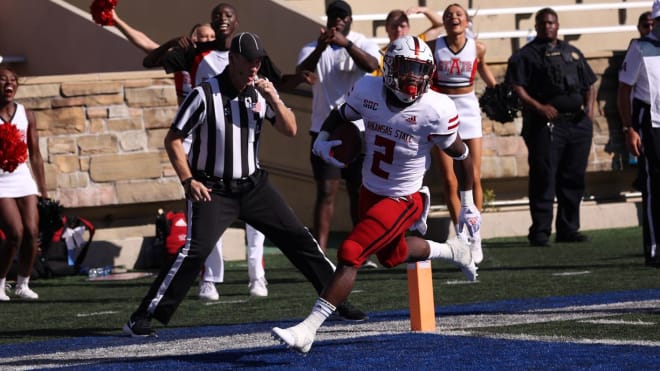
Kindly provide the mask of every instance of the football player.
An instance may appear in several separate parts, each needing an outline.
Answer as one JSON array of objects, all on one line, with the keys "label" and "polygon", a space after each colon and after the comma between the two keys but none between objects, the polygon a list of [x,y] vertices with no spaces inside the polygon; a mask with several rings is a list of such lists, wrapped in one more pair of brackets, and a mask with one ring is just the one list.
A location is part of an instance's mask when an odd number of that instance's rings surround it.
[{"label": "football player", "polygon": [[456,160],[456,174],[460,182],[461,207],[459,225],[471,234],[479,230],[481,218],[472,198],[473,170],[468,148],[458,135],[459,118],[454,102],[445,95],[428,90],[435,67],[431,49],[416,36],[405,36],[392,42],[384,56],[384,77],[367,76],[358,81],[347,95],[345,103],[331,113],[313,145],[313,152],[333,165],[341,167],[345,165],[331,156],[332,147],[338,145],[340,141],[328,139],[334,128],[348,121],[363,119],[365,123],[366,155],[362,169],[363,181],[359,201],[359,222],[342,243],[338,252],[338,267],[331,281],[317,300],[310,314],[304,321],[290,328],[273,328],[273,335],[290,347],[302,353],[307,353],[310,349],[318,329],[339,303],[343,302],[351,291],[359,268],[370,255],[375,255],[384,267],[391,268],[403,263],[435,259],[452,262],[459,267],[470,281],[477,280],[476,267],[467,244],[456,238],[440,243],[413,236],[406,237],[406,230],[416,229],[423,235],[426,231],[426,218],[429,206],[428,188],[422,188],[424,174],[430,161],[430,150],[436,145]]}]

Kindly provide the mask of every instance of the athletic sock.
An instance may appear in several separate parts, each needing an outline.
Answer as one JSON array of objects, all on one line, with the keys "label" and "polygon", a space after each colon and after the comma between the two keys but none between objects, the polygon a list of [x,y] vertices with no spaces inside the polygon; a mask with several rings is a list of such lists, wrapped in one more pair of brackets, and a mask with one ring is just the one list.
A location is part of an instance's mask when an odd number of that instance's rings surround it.
[{"label": "athletic sock", "polygon": [[448,261],[453,261],[454,257],[453,253],[450,248],[446,243],[439,243],[431,240],[427,240],[430,247],[430,253],[427,259],[433,260],[438,259]]},{"label": "athletic sock", "polygon": [[310,314],[302,323],[315,331],[318,330],[323,323],[336,309],[336,307],[326,300],[320,297],[319,297],[316,302]]}]

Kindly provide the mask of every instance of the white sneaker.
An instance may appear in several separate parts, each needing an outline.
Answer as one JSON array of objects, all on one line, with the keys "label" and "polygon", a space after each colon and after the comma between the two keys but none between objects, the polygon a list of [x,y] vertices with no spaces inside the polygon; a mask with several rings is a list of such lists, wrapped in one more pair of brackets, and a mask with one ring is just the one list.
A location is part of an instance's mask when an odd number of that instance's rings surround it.
[{"label": "white sneaker", "polygon": [[0,290],[0,301],[9,301],[10,299],[10,298],[7,294],[7,290],[9,287],[8,283],[7,286],[8,287],[1,287]]},{"label": "white sneaker", "polygon": [[475,237],[469,239],[469,242],[471,254],[475,264],[480,264],[483,260],[483,253],[481,240],[480,236],[476,235],[475,236]]},{"label": "white sneaker", "polygon": [[370,259],[368,259],[362,264],[361,268],[378,268],[378,266],[375,262]]},{"label": "white sneaker", "polygon": [[477,268],[472,257],[469,245],[464,241],[459,238],[453,238],[446,241],[453,255],[452,261],[459,267],[466,277],[468,281],[476,281],[478,275],[477,272]]},{"label": "white sneaker", "polygon": [[267,284],[265,277],[261,277],[261,278],[254,280],[249,283],[249,293],[251,296],[260,297],[267,297],[268,295],[268,290],[266,286]]},{"label": "white sneaker", "polygon": [[14,290],[15,295],[23,299],[35,300],[39,298],[38,294],[30,289],[27,285],[22,285],[20,286],[16,286],[15,291]]},{"label": "white sneaker", "polygon": [[304,354],[308,353],[314,341],[315,336],[315,332],[311,331],[307,326],[302,323],[289,328],[283,329],[276,327],[272,329],[273,338],[280,341],[280,343],[285,344],[290,348]]},{"label": "white sneaker", "polygon": [[201,280],[200,284],[199,293],[199,298],[202,300],[216,301],[219,300],[219,294],[215,286],[214,282]]}]

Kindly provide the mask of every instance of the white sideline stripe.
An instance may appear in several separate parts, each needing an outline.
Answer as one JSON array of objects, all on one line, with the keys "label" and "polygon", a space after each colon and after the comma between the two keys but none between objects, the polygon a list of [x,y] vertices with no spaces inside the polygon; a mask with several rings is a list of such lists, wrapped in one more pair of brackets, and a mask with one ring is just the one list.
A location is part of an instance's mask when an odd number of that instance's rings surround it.
[{"label": "white sideline stripe", "polygon": [[623,325],[640,326],[652,326],[656,324],[655,322],[632,321],[618,320],[614,320],[599,319],[595,320],[585,320],[577,321],[582,323],[603,324]]},{"label": "white sideline stripe", "polygon": [[447,285],[458,285],[475,284],[479,283],[479,281],[457,280],[448,280],[444,282]]},{"label": "white sideline stripe", "polygon": [[[14,370],[23,370],[35,368],[48,368],[89,365],[100,365],[106,362],[117,361],[128,362],[167,356],[203,354],[229,350],[270,347],[280,345],[278,341],[271,339],[270,332],[259,332],[225,336],[178,339],[170,341],[151,341],[149,339],[137,344],[111,347],[89,348],[77,350],[9,357],[0,357],[0,368],[10,367]],[[568,337],[519,335],[491,333],[480,330],[492,327],[500,327],[520,324],[541,323],[559,321],[596,319],[624,314],[623,310],[631,311],[656,310],[660,305],[660,299],[653,300],[622,302],[617,303],[540,309],[511,314],[487,314],[439,316],[437,320],[438,326],[434,332],[424,333],[445,336],[470,336],[495,339],[613,345],[630,345],[654,347],[660,347],[660,341],[572,338]],[[369,322],[353,324],[335,324],[322,327],[316,336],[316,341],[347,339],[371,336],[405,334],[410,333],[410,324],[408,319],[395,321]]]},{"label": "white sideline stripe", "polygon": [[100,316],[105,315],[116,314],[120,312],[118,311],[102,311],[100,312],[82,313],[78,313],[77,312],[76,317],[81,317]]},{"label": "white sideline stripe", "polygon": [[234,304],[247,303],[247,300],[242,300],[236,299],[238,300],[228,300],[208,301],[203,304],[208,306],[210,305],[229,304]]},{"label": "white sideline stripe", "polygon": [[587,270],[588,271],[582,271],[566,272],[562,272],[552,273],[552,276],[572,276],[579,275],[590,274],[591,272]]}]

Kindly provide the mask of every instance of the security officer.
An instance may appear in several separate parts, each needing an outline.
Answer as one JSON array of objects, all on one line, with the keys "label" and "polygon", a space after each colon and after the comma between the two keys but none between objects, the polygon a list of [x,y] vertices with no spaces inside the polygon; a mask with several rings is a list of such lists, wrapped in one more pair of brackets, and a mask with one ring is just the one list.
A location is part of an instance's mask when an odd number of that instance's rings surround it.
[{"label": "security officer", "polygon": [[558,204],[556,223],[556,242],[586,242],[589,238],[579,232],[579,209],[585,187],[585,175],[593,134],[592,123],[595,92],[593,87],[596,77],[579,50],[556,38],[559,26],[557,13],[552,8],[544,8],[535,13],[536,38],[513,55],[508,64],[507,77],[523,103],[523,126],[522,135],[528,148],[529,180],[528,192],[532,222],[528,236],[531,246],[547,246],[552,227],[553,203],[556,194]]}]

